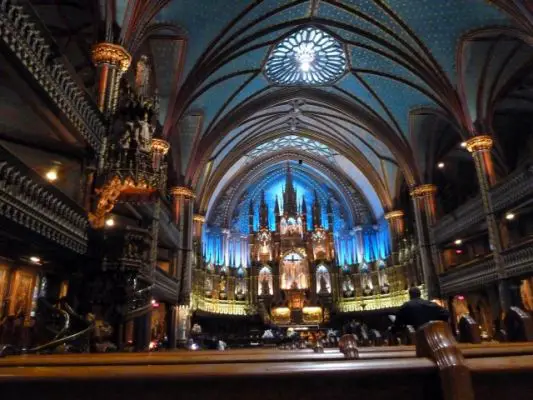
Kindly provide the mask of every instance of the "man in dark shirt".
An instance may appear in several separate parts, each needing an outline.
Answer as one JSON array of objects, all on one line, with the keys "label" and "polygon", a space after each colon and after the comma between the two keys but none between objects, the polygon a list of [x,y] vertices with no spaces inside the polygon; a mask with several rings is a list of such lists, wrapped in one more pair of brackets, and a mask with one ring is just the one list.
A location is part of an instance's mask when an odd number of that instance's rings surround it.
[{"label": "man in dark shirt", "polygon": [[449,312],[445,309],[433,302],[422,299],[420,289],[416,287],[409,288],[409,294],[410,300],[404,303],[397,312],[393,329],[396,330],[411,324],[416,329],[428,322],[437,320],[447,322],[449,318]]}]

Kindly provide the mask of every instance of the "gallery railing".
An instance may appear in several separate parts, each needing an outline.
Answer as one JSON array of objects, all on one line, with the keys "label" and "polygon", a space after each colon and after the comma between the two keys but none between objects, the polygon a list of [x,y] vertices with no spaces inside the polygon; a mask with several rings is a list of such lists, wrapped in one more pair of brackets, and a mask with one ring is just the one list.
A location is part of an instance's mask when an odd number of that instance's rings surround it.
[{"label": "gallery railing", "polygon": [[[444,243],[453,239],[460,233],[469,227],[483,221],[485,217],[482,202],[480,196],[478,195],[452,212],[442,217],[432,229],[434,238],[437,244]],[[491,191],[493,206],[495,212],[503,212],[515,203],[520,201],[533,193],[533,166],[528,166],[508,176],[505,180],[494,187]]]},{"label": "gallery railing", "polygon": [[33,77],[35,81],[49,97],[97,153],[100,151],[105,128],[101,115],[94,103],[73,78],[65,64],[65,59],[52,51],[53,40],[44,28],[40,26],[39,20],[31,8],[26,4],[22,6],[19,0],[0,0],[0,38],[13,54]]},{"label": "gallery railing", "polygon": [[79,254],[85,254],[88,246],[88,221],[85,211],[65,194],[45,181],[42,177],[1,146],[0,147],[0,217],[18,225]]},{"label": "gallery railing", "polygon": [[170,276],[164,271],[156,267],[155,274],[154,296],[158,299],[177,303],[179,296],[179,290],[178,281]]},{"label": "gallery railing", "polygon": [[[459,265],[450,270],[445,272],[439,276],[441,290],[444,295],[451,294],[466,290],[470,290],[498,281],[498,276],[492,254],[489,254],[464,264]],[[502,252],[507,277],[511,278],[533,274],[533,240],[529,240],[509,248]]]}]

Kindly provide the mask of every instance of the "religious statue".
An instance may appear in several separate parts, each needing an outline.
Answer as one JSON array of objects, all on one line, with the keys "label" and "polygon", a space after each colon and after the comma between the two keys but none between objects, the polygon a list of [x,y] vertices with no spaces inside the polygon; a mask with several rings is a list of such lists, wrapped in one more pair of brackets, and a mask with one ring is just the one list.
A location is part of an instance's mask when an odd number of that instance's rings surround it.
[{"label": "religious statue", "polygon": [[148,114],[145,114],[144,119],[139,121],[136,128],[136,139],[138,146],[139,150],[147,153],[151,151],[151,144],[152,138],[155,128],[150,123],[148,118]]},{"label": "religious statue", "polygon": [[245,283],[243,279],[239,279],[236,284],[236,286],[235,295],[237,300],[244,300],[245,296]]},{"label": "religious statue", "polygon": [[390,290],[390,286],[388,281],[388,277],[385,269],[384,267],[379,269],[379,270],[380,289],[382,294],[388,294]]},{"label": "religious statue", "polygon": [[345,275],[343,283],[343,291],[344,297],[352,297],[354,292],[353,284],[352,283],[350,279],[349,275]]},{"label": "religious statue", "polygon": [[328,294],[329,292],[328,284],[327,282],[324,274],[321,274],[319,282],[320,282],[320,286],[319,293],[322,294]]},{"label": "religious statue", "polygon": [[221,276],[219,284],[219,298],[221,299],[225,299],[227,298],[226,287],[226,281],[224,276]]},{"label": "religious statue", "polygon": [[268,278],[265,276],[261,282],[261,295],[263,296],[270,295],[270,284]]}]

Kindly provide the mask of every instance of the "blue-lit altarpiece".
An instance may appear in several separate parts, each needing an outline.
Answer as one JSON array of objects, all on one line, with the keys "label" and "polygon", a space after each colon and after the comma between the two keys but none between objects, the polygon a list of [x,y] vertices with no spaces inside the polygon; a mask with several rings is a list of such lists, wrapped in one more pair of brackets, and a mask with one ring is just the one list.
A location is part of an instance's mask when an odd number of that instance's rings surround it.
[{"label": "blue-lit altarpiece", "polygon": [[320,323],[326,321],[333,306],[345,311],[393,307],[404,300],[404,290],[407,283],[389,261],[390,244],[388,224],[382,215],[376,218],[363,203],[359,205],[360,210],[354,210],[351,203],[335,194],[325,182],[318,180],[300,168],[291,168],[289,163],[253,183],[234,203],[226,202],[218,210],[228,209],[229,217],[212,216],[204,227],[202,237],[202,261],[196,270],[195,287],[197,306],[207,311],[230,314],[245,314],[259,310],[265,319],[280,324],[307,323]]}]

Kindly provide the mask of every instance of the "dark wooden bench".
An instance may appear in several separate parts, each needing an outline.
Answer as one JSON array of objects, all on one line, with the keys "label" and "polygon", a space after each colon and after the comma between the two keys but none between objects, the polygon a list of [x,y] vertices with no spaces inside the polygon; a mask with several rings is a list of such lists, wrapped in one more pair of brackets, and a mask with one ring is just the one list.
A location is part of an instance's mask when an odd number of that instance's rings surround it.
[{"label": "dark wooden bench", "polygon": [[[361,348],[358,354],[367,355],[369,359],[343,360],[341,354],[328,350],[318,355],[310,350],[287,352],[276,350],[240,350],[224,352],[176,352],[145,354],[112,354],[10,357],[0,360],[0,391],[3,399],[20,399],[36,397],[40,399],[149,399],[192,398],[211,399],[220,398],[243,399],[253,396],[254,400],[271,399],[317,399],[342,398],[351,393],[361,396],[372,396],[373,400],[388,399],[408,399],[465,400],[484,399],[497,393],[508,399],[507,393],[513,393],[512,400],[530,399],[533,376],[533,357],[502,354],[531,352],[530,344],[457,345],[447,324],[434,321],[417,332],[417,349],[410,346],[387,347]],[[464,357],[468,352],[479,355],[472,358]]]}]

